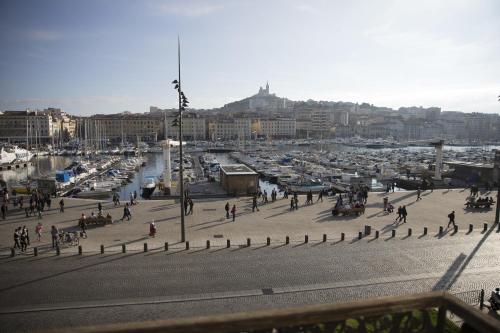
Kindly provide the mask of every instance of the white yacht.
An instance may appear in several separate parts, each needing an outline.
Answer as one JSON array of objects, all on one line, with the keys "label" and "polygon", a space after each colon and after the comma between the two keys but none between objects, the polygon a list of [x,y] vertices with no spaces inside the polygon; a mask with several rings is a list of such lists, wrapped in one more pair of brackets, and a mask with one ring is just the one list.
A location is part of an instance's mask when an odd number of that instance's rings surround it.
[{"label": "white yacht", "polygon": [[15,161],[16,159],[16,155],[14,151],[6,147],[1,147],[0,150],[0,165],[5,164],[9,164]]},{"label": "white yacht", "polygon": [[31,160],[33,156],[33,154],[29,151],[23,148],[22,148],[15,146],[14,145],[14,150],[16,157],[16,159],[23,162],[27,162]]}]

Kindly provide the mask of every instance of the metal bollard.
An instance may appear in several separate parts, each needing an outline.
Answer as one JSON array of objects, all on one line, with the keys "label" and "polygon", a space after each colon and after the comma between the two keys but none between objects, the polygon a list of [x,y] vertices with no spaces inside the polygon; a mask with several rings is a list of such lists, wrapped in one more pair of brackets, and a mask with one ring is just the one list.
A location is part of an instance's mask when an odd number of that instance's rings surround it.
[{"label": "metal bollard", "polygon": [[481,289],[480,296],[480,309],[483,309],[484,305],[484,289]]},{"label": "metal bollard", "polygon": [[358,234],[358,239],[361,240],[363,236],[363,234],[364,233],[360,232]]},{"label": "metal bollard", "polygon": [[146,243],[143,244],[144,250],[144,252],[148,252],[148,244]]},{"label": "metal bollard", "polygon": [[60,253],[60,247],[58,246],[56,246],[56,255],[58,255],[59,257]]},{"label": "metal bollard", "polygon": [[424,227],[423,235],[427,235],[428,231],[428,228],[426,227]]},{"label": "metal bollard", "polygon": [[81,255],[82,255],[83,251],[82,247],[80,244],[78,247],[78,254]]},{"label": "metal bollard", "polygon": [[486,232],[488,228],[488,224],[486,223],[484,223],[483,226],[483,232]]},{"label": "metal bollard", "polygon": [[101,254],[104,254],[104,245],[100,245],[100,250]]},{"label": "metal bollard", "polygon": [[326,242],[327,240],[327,234],[323,234],[323,242]]},{"label": "metal bollard", "polygon": [[408,228],[408,236],[411,236],[412,234],[412,229],[410,228]]},{"label": "metal bollard", "polygon": [[378,229],[375,233],[375,238],[379,238],[379,232]]},{"label": "metal bollard", "polygon": [[33,251],[34,256],[38,256],[38,249],[39,248],[35,247],[34,246]]},{"label": "metal bollard", "polygon": [[186,250],[189,250],[190,246],[189,241],[186,241],[185,247],[186,245]]},{"label": "metal bollard", "polygon": [[341,233],[341,241],[344,241],[345,239],[345,233]]},{"label": "metal bollard", "polygon": [[249,238],[247,238],[247,247],[250,247],[251,245],[251,239]]},{"label": "metal bollard", "polygon": [[210,249],[210,240],[207,240],[206,243],[206,248],[209,249]]},{"label": "metal bollard", "polygon": [[266,244],[268,246],[270,246],[271,241],[270,237],[267,237]]},{"label": "metal bollard", "polygon": [[443,226],[440,226],[439,229],[439,235],[442,235],[443,233]]},{"label": "metal bollard", "polygon": [[126,253],[126,245],[124,244],[122,244],[122,253]]},{"label": "metal bollard", "polygon": [[14,257],[15,255],[15,249],[13,248],[11,248],[11,257]]},{"label": "metal bollard", "polygon": [[169,246],[168,242],[165,242],[164,246],[164,250],[167,251],[168,251]]},{"label": "metal bollard", "polygon": [[305,234],[304,243],[308,243],[308,235],[306,235]]},{"label": "metal bollard", "polygon": [[226,247],[229,248],[231,247],[231,244],[230,239],[227,239],[227,242]]},{"label": "metal bollard", "polygon": [[365,225],[364,230],[365,230],[364,233],[365,231],[365,236],[367,236],[371,235],[371,226]]},{"label": "metal bollard", "polygon": [[457,233],[458,231],[458,227],[456,224],[454,227],[454,233]]},{"label": "metal bollard", "polygon": [[469,224],[469,228],[468,232],[471,233],[472,233],[473,229],[473,224]]},{"label": "metal bollard", "polygon": [[393,239],[396,235],[396,231],[394,228],[391,232],[391,237],[393,237]]},{"label": "metal bollard", "polygon": [[286,236],[285,240],[285,244],[288,245],[290,243],[290,239],[289,236]]}]

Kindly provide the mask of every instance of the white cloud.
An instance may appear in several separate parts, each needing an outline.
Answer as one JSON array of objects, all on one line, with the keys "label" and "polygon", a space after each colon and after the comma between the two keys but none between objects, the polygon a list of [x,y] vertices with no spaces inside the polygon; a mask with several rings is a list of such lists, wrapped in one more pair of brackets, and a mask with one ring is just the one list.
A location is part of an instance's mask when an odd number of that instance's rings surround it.
[{"label": "white cloud", "polygon": [[156,14],[173,15],[191,17],[197,17],[209,15],[222,9],[223,7],[222,5],[211,2],[205,1],[168,1],[163,3],[158,4],[155,8]]},{"label": "white cloud", "polygon": [[30,39],[38,41],[54,41],[63,38],[63,35],[57,31],[40,29],[34,29],[36,30],[31,30],[27,32],[27,35]]}]

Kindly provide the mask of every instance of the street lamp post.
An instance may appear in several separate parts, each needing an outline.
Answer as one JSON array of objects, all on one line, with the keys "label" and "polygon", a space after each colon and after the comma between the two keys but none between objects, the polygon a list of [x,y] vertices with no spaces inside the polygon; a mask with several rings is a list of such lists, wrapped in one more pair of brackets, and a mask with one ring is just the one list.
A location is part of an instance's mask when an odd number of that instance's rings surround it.
[{"label": "street lamp post", "polygon": [[496,179],[497,185],[497,202],[496,206],[495,223],[499,223],[500,211],[500,202],[499,204],[500,198],[500,150],[496,150],[495,153],[494,168],[496,169],[497,177],[497,181]]},{"label": "street lamp post", "polygon": [[181,242],[186,242],[185,231],[185,214],[184,199],[185,195],[184,190],[183,165],[183,146],[182,137],[183,139],[182,130],[182,112],[187,108],[189,101],[185,96],[181,89],[180,52],[180,40],[178,37],[178,79],[173,81],[172,84],[175,84],[175,88],[178,92],[178,96],[179,110],[177,119],[174,119],[173,126],[179,126],[179,154],[180,160],[179,171],[180,193],[181,222]]}]

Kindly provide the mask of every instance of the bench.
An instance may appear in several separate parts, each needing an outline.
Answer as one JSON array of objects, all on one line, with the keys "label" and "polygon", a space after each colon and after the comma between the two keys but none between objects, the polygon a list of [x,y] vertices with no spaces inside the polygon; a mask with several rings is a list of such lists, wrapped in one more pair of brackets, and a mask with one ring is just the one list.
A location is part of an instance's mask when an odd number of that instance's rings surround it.
[{"label": "bench", "polygon": [[467,202],[464,204],[466,207],[467,208],[475,208],[479,209],[484,208],[490,209],[492,204],[496,203],[487,201],[489,202],[484,201],[486,202]]}]

